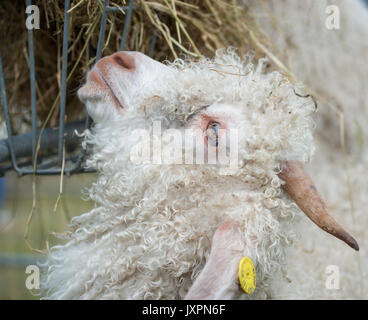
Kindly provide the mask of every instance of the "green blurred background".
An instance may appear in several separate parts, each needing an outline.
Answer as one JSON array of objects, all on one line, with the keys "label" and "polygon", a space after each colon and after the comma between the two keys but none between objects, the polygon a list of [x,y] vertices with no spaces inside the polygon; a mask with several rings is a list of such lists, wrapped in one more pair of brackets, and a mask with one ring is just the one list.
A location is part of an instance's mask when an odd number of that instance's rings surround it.
[{"label": "green blurred background", "polygon": [[[42,259],[42,254],[30,250],[26,243],[24,236],[28,217],[32,209],[33,198],[32,187],[32,176],[19,177],[14,173],[8,173],[4,179],[5,190],[4,200],[0,208],[0,299],[39,299],[39,296],[33,294],[26,288],[25,281],[29,274],[25,274],[26,266]],[[61,241],[57,239],[51,233],[62,233],[72,217],[81,214],[93,208],[93,202],[82,200],[82,191],[84,187],[88,187],[96,178],[95,174],[83,174],[64,178],[63,185],[63,193],[55,212],[54,209],[60,186],[60,176],[42,176],[36,177],[36,209],[30,224],[28,240],[32,248],[46,251],[46,240],[50,246]],[[37,290],[32,293],[38,294]]]}]

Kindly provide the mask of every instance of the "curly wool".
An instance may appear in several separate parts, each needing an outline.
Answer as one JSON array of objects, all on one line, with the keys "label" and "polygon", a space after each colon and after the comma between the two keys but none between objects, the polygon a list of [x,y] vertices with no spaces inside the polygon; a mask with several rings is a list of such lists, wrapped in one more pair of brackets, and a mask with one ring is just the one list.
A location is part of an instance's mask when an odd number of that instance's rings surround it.
[{"label": "curly wool", "polygon": [[[294,240],[293,223],[300,210],[281,190],[282,182],[277,175],[284,160],[308,161],[314,152],[312,133],[314,105],[312,99],[303,97],[301,88],[295,88],[279,72],[265,73],[266,59],[254,65],[249,56],[241,60],[232,49],[225,51],[219,51],[214,59],[203,59],[198,62],[179,60],[167,65],[174,71],[140,89],[140,96],[128,97],[130,109],[119,119],[97,122],[92,131],[87,133],[84,144],[94,149],[86,164],[96,169],[100,172],[97,180],[88,191],[88,197],[97,204],[93,210],[72,219],[66,244],[51,248],[42,287],[47,298],[56,299],[174,299],[183,298],[204,266],[208,257],[214,232],[226,217],[236,219],[242,229],[246,246],[244,254],[252,258],[256,265],[257,275],[257,289],[251,298],[266,298],[274,276],[285,263],[285,250]],[[138,165],[129,160],[130,150],[139,140],[132,132],[137,128],[152,130],[152,121],[161,120],[163,128],[183,128],[188,118],[203,105],[212,105],[216,103],[227,103],[240,109],[251,126],[239,142],[239,165],[235,172],[224,176],[217,165],[170,165],[146,163]],[[238,298],[247,298],[244,294]]]}]

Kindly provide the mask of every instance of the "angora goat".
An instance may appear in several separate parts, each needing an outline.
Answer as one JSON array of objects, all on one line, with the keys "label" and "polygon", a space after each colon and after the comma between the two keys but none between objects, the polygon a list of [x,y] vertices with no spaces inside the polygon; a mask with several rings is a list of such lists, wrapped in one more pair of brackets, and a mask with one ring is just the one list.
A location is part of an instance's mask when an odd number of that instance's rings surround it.
[{"label": "angora goat", "polygon": [[[280,275],[285,261],[285,249],[295,240],[294,223],[302,214],[300,208],[318,226],[358,250],[358,244],[329,214],[314,185],[302,169],[302,164],[309,161],[314,151],[312,115],[316,107],[313,99],[277,72],[268,73],[264,72],[265,60],[260,60],[255,66],[249,58],[241,59],[231,50],[217,53],[214,59],[203,59],[196,63],[179,60],[165,66],[138,52],[120,52],[100,60],[88,74],[87,82],[78,93],[95,122],[93,129],[87,133],[84,143],[94,148],[87,165],[100,171],[98,179],[89,191],[90,197],[97,204],[93,210],[73,219],[67,243],[51,249],[48,265],[48,271],[43,283],[48,298],[67,299],[99,299],[260,298],[272,297],[272,290],[283,285],[287,281]],[[257,275],[257,288],[251,296],[240,291],[237,281],[238,262],[244,256],[250,257],[255,264]],[[210,162],[209,153],[218,155],[221,148],[228,150],[231,131],[236,133],[235,163]],[[183,140],[189,130],[196,143],[185,143],[175,138],[173,132],[180,132]],[[187,161],[201,154],[203,145],[205,155],[203,163]],[[147,147],[149,157],[143,161],[136,161],[146,151],[143,146]],[[172,156],[173,145],[179,152]]]}]

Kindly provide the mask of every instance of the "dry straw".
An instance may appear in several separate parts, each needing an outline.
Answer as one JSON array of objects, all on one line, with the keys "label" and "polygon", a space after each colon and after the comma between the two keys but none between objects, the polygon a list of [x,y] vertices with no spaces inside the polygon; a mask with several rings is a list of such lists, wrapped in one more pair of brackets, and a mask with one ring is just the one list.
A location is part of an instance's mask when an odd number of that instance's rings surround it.
[{"label": "dry straw", "polygon": [[[287,74],[291,74],[277,58],[275,49],[246,7],[235,0],[192,0],[188,1],[170,0],[136,0],[125,50],[136,50],[148,54],[152,35],[156,31],[157,40],[153,57],[160,61],[186,56],[191,57],[212,56],[217,49],[232,46],[239,49],[240,54],[244,54],[252,47],[257,57],[267,55],[276,66]],[[30,122],[29,61],[28,56],[25,6],[24,1],[0,1],[0,35],[6,85],[13,127],[16,134],[30,130]],[[64,8],[64,1],[50,0],[35,0],[31,2],[40,8],[40,29],[34,31],[35,43],[37,106],[39,121],[38,128],[48,118],[48,125],[58,126],[58,101],[59,97]],[[84,108],[75,95],[83,80],[86,72],[93,63],[98,40],[99,28],[102,13],[103,1],[97,0],[73,0],[70,7],[69,46],[68,65],[67,122],[84,116]],[[108,14],[103,51],[103,56],[118,51],[126,14],[122,9]],[[117,7],[126,5],[125,1],[110,1],[110,6]]]}]

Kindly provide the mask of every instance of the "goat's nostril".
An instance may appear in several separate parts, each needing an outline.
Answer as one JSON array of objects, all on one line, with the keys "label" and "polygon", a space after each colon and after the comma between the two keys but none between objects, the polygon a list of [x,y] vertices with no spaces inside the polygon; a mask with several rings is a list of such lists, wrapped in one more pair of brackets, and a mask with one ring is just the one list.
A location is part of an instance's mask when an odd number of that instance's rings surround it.
[{"label": "goat's nostril", "polygon": [[113,61],[121,67],[130,71],[132,71],[135,67],[134,60],[130,55],[122,53],[118,53],[112,56]]},{"label": "goat's nostril", "polygon": [[125,63],[120,57],[116,56],[114,58],[115,62],[122,66],[122,67],[127,68],[129,67],[125,64]]}]

